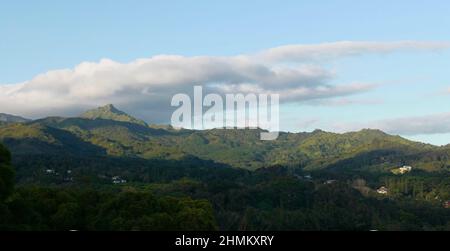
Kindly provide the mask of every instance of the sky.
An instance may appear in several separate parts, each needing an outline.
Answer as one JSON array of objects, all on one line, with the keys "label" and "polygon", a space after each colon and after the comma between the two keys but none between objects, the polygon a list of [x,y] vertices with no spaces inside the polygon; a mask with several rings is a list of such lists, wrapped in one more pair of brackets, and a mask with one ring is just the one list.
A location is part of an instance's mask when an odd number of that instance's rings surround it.
[{"label": "sky", "polygon": [[35,118],[47,116],[75,116],[84,110],[113,102],[117,107],[150,123],[168,123],[173,109],[169,106],[173,94],[183,92],[189,93],[194,85],[203,85],[207,91],[223,93],[227,90],[281,93],[280,126],[282,130],[295,132],[319,129],[336,132],[356,131],[365,128],[379,129],[414,140],[440,145],[450,143],[450,32],[450,2],[445,0],[349,1],[345,0],[287,1],[232,1],[194,1],[104,0],[52,1],[4,0],[0,7],[0,112]]}]

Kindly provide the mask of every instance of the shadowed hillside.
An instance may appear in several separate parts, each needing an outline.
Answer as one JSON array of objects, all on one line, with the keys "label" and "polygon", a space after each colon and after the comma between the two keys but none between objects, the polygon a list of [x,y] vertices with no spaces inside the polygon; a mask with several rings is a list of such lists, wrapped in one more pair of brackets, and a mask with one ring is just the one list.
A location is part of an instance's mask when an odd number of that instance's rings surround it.
[{"label": "shadowed hillside", "polygon": [[217,129],[200,131],[188,130],[175,130],[170,127],[149,126],[110,105],[86,112],[81,118],[64,118],[52,117],[19,124],[11,124],[0,126],[0,140],[13,150],[15,155],[32,154],[62,153],[96,155],[103,155],[149,159],[178,159],[188,156],[192,156],[225,164],[238,168],[253,170],[263,167],[278,165],[301,168],[307,170],[321,169],[329,167],[336,168],[344,165],[348,168],[373,168],[377,170],[383,170],[392,166],[407,164],[423,170],[448,170],[449,162],[449,147],[437,147],[407,140],[398,136],[389,135],[378,130],[369,130],[340,134],[326,132],[318,130],[310,133],[282,133],[276,141],[259,141],[261,130],[256,129],[234,130]]}]

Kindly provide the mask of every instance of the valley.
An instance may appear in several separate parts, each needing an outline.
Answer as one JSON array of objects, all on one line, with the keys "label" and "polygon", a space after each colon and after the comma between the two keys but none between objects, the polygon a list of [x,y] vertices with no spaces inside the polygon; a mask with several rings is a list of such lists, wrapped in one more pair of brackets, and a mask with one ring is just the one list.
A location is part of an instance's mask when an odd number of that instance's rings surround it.
[{"label": "valley", "polygon": [[[200,131],[183,129],[176,130],[169,126],[150,125],[119,110],[111,104],[72,118],[51,117],[35,120],[4,123],[0,125],[0,142],[8,148],[12,157],[7,161],[15,170],[15,189],[9,188],[3,209],[9,217],[0,221],[7,229],[59,229],[104,230],[113,229],[134,230],[180,230],[188,220],[195,220],[189,229],[232,230],[441,230],[450,228],[450,212],[444,205],[450,198],[450,146],[439,147],[412,141],[377,130],[366,130],[341,134],[330,133],[319,130],[302,133],[281,133],[277,141],[260,141],[260,129],[233,130],[217,129]],[[167,219],[167,224],[162,224],[167,210],[179,210],[180,218]],[[25,211],[32,212],[28,218],[22,215]],[[134,203],[141,205],[139,209],[129,206]],[[149,203],[139,204],[139,199]],[[68,217],[73,221],[63,222]],[[153,206],[159,203],[166,206]]]}]

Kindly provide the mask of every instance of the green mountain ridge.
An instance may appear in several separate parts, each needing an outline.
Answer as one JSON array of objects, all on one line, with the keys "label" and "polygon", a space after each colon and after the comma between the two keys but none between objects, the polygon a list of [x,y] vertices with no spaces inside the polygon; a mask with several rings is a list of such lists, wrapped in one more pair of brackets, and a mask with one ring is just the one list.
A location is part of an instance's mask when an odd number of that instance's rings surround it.
[{"label": "green mountain ridge", "polygon": [[9,114],[1,113],[0,114],[0,123],[23,123],[31,121],[32,120],[28,119],[18,116]]},{"label": "green mountain ridge", "polygon": [[[199,131],[193,130],[175,130],[169,126],[150,126],[118,110],[112,104],[86,112],[79,118],[50,117],[21,124],[11,124],[0,126],[0,141],[5,143],[15,155],[34,154],[54,154],[61,153],[99,155],[148,159],[180,159],[190,156],[231,166],[251,170],[278,165],[312,170],[333,167],[345,162],[345,169],[366,169],[383,170],[400,165],[414,165],[421,169],[433,171],[440,170],[448,170],[450,147],[439,147],[408,140],[398,136],[393,136],[378,130],[365,129],[360,131],[340,134],[318,130],[308,133],[280,133],[280,137],[274,141],[261,141],[259,138],[261,129],[216,129]],[[360,156],[365,156],[364,162]]]},{"label": "green mountain ridge", "polygon": [[133,123],[141,125],[146,126],[148,125],[143,121],[135,118],[122,111],[121,111],[116,108],[112,104],[108,104],[108,105],[87,111],[79,116],[79,117],[89,119],[99,119],[112,120]]},{"label": "green mountain ridge", "polygon": [[[119,119],[95,116],[68,118],[50,117],[23,123],[11,123],[0,125],[0,217],[0,229],[70,230],[195,230],[294,230],[439,230],[450,229],[450,211],[442,205],[450,199],[450,146],[439,147],[412,141],[377,130],[365,130],[340,134],[321,131],[294,133],[281,132],[276,141],[260,141],[261,129],[249,129],[175,130],[169,126],[147,125]],[[412,166],[412,171],[402,175],[393,174],[391,170],[405,165]],[[377,192],[381,186],[388,190],[387,195]]]}]

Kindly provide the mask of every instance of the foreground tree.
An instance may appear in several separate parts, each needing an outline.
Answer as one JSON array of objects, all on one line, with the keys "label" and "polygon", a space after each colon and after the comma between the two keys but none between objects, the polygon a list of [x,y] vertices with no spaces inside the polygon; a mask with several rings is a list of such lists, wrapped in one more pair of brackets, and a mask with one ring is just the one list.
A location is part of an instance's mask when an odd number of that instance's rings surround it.
[{"label": "foreground tree", "polygon": [[2,145],[0,143],[0,201],[4,201],[13,191],[14,187],[14,172],[11,166],[11,155],[9,151]]}]

